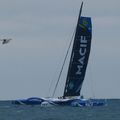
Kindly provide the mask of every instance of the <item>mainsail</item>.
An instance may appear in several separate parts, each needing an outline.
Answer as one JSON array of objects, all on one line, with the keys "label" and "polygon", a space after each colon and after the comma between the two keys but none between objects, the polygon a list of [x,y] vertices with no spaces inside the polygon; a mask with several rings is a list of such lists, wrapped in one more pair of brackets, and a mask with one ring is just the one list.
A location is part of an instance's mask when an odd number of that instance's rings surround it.
[{"label": "mainsail", "polygon": [[84,81],[85,73],[86,73],[86,69],[88,62],[90,51],[91,46],[92,30],[91,18],[89,17],[81,17],[81,9],[80,12],[77,25],[76,30],[75,36],[74,39],[73,47],[72,51],[71,56],[69,67],[67,77],[64,91],[64,95],[63,95],[64,97],[71,96],[79,96],[80,94],[81,89],[83,81]]}]

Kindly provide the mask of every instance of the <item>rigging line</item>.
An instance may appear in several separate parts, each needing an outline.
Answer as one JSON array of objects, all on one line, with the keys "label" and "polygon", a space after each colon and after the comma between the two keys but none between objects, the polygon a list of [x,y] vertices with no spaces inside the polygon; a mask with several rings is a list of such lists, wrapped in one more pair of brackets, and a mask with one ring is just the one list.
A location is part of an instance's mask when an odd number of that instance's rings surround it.
[{"label": "rigging line", "polygon": [[54,97],[58,84],[63,70],[67,57],[72,43],[75,33],[76,29],[75,29],[72,36],[70,43],[65,56],[61,70],[59,74],[59,76],[56,84],[54,89],[52,97]]},{"label": "rigging line", "polygon": [[[91,90],[93,98],[95,98],[94,86],[93,83],[95,83],[93,77],[93,71],[92,73],[93,69],[92,71],[92,66],[94,66],[92,62],[91,61],[92,60],[89,60],[90,62],[89,67],[90,71],[90,75],[91,79],[90,78],[91,83],[90,81],[91,85]],[[91,57],[89,58],[91,59]],[[92,50],[91,49],[91,51],[92,51]]]},{"label": "rigging line", "polygon": [[[58,84],[63,70],[64,66],[65,63],[68,55],[69,50],[73,40],[73,38],[75,34],[78,24],[78,23],[77,21],[77,25],[73,33],[73,35],[68,48],[66,55],[64,59],[64,61],[60,72],[59,75],[57,82],[54,89],[52,97],[54,97]],[[83,1],[80,8],[80,10],[78,20],[78,22],[81,16],[83,4]]]},{"label": "rigging line", "polygon": [[[71,38],[71,40],[69,44],[69,46],[67,50],[66,55],[64,59],[64,63],[63,64],[65,64],[65,60],[66,61],[69,50],[72,43],[73,38],[75,33],[75,29]],[[53,84],[54,78],[53,78],[50,84],[50,85],[47,95],[49,97],[54,97],[54,96],[51,92],[52,84]],[[59,80],[61,75],[60,74],[62,74],[62,71],[63,67],[62,66],[61,71],[59,74],[59,78],[58,76]],[[56,91],[58,84],[57,82],[55,85],[56,86],[56,90],[55,88],[52,90]],[[50,93],[51,93],[53,95],[50,95]],[[55,74],[57,71],[56,69]],[[61,65],[63,66],[65,65]],[[58,82],[59,82],[59,81],[58,80]],[[57,84],[57,87],[56,85]],[[54,92],[54,94],[55,94],[55,93]]]},{"label": "rigging line", "polygon": [[[51,90],[54,78],[53,80],[52,78],[52,80],[49,87],[47,94],[47,97],[51,97],[51,96],[50,93],[51,95]],[[56,71],[55,72],[56,74]]]}]

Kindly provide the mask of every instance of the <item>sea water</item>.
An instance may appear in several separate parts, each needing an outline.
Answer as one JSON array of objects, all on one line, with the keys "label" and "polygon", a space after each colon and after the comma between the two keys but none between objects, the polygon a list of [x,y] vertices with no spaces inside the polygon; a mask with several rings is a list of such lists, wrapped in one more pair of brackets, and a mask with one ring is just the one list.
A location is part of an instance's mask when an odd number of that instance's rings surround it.
[{"label": "sea water", "polygon": [[3,101],[0,102],[0,120],[120,120],[120,100],[107,100],[107,104],[106,106],[92,107],[78,107],[58,106],[46,107],[42,107],[38,105],[36,106],[32,106],[20,105],[22,106],[13,105],[9,102]]}]

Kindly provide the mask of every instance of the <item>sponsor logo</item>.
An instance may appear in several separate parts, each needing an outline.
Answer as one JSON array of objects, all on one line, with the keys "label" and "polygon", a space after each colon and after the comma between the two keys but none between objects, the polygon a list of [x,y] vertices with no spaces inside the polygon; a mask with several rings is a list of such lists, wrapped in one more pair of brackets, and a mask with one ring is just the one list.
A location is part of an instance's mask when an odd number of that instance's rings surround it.
[{"label": "sponsor logo", "polygon": [[87,26],[88,24],[88,22],[86,18],[83,18],[82,21],[82,25]]},{"label": "sponsor logo", "polygon": [[87,18],[81,18],[79,25],[82,29],[87,30],[90,32],[91,32],[91,28],[92,29],[90,25],[90,20]]},{"label": "sponsor logo", "polygon": [[88,22],[86,18],[82,18],[80,24],[79,25],[81,28],[86,29],[88,25]]},{"label": "sponsor logo", "polygon": [[78,59],[79,65],[77,65],[77,70],[76,75],[81,75],[82,73],[82,69],[84,65],[85,61],[85,59],[87,51],[87,43],[86,36],[81,36],[80,39],[80,50],[79,48],[80,59]]}]

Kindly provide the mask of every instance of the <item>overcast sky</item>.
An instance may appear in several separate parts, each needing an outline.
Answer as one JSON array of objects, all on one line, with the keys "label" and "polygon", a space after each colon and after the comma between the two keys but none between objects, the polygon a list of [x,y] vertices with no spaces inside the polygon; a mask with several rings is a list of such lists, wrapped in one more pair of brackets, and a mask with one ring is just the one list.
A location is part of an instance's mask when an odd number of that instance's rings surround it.
[{"label": "overcast sky", "polygon": [[[63,60],[76,25],[78,15],[81,2],[81,0],[0,0],[0,38],[12,38],[13,40],[8,44],[4,45],[0,44],[0,100],[11,99],[26,98],[34,96],[39,97],[46,97],[51,95],[54,86],[59,74]],[[92,47],[86,76],[84,82],[82,90],[82,94],[86,97],[109,98],[120,98],[120,0],[83,0],[84,2],[83,10],[82,15],[92,17],[93,30]],[[64,69],[63,74],[61,78],[60,83],[56,92],[56,96],[61,96],[63,93],[66,77],[69,58]]]}]

